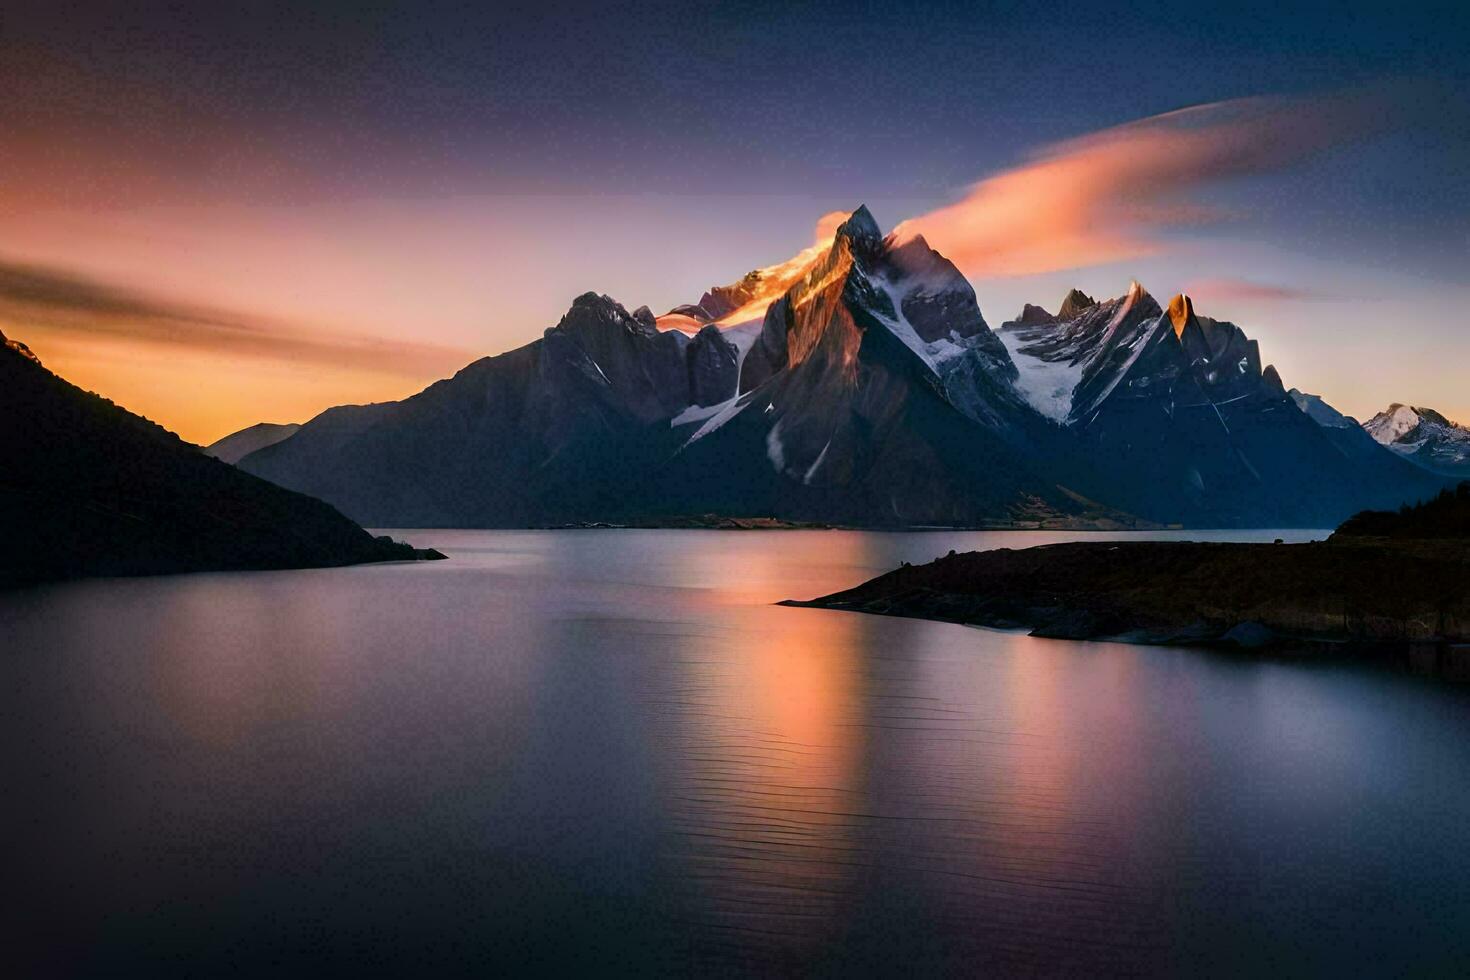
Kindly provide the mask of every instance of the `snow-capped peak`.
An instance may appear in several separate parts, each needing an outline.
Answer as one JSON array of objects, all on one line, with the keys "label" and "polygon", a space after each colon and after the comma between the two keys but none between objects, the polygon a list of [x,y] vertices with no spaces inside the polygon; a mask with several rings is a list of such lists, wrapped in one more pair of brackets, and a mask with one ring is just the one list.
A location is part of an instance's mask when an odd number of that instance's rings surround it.
[{"label": "snow-capped peak", "polygon": [[1392,445],[1417,428],[1422,420],[1420,414],[1413,407],[1395,402],[1387,410],[1376,415],[1363,425],[1364,429],[1378,442],[1386,446]]}]

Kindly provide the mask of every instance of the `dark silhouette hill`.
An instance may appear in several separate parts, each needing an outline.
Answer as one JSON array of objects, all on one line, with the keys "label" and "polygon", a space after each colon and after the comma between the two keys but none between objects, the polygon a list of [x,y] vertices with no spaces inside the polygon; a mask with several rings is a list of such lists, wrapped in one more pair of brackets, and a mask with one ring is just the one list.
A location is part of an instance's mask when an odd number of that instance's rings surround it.
[{"label": "dark silhouette hill", "polygon": [[24,344],[0,336],[0,528],[0,587],[74,577],[329,566],[420,557],[411,546],[375,537],[322,501],[274,485],[210,456],[156,424],[73,385],[47,370]]},{"label": "dark silhouette hill", "polygon": [[1464,481],[1452,490],[1447,488],[1435,497],[1423,502],[1403,506],[1397,511],[1366,511],[1358,514],[1343,523],[1334,534],[1333,538],[1372,537],[1407,539],[1470,539],[1470,481]]},{"label": "dark silhouette hill", "polygon": [[1365,512],[1350,519],[1326,541],[1298,544],[1205,543],[1181,541],[1088,542],[950,555],[922,566],[905,566],[843,592],[792,604],[1030,630],[1034,635],[1076,639],[1109,638],[1151,643],[1224,643],[1247,647],[1323,643],[1404,651],[1433,660],[1433,671],[1470,680],[1470,498],[1469,481],[1426,502],[1394,512]]}]

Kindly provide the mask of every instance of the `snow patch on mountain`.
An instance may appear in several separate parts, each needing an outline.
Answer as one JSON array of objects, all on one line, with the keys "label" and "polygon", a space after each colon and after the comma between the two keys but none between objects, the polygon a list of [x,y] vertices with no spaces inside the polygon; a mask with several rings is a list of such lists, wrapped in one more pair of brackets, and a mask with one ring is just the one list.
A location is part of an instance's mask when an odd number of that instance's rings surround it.
[{"label": "snow patch on mountain", "polygon": [[770,461],[778,473],[783,472],[785,468],[785,458],[784,447],[780,438],[781,422],[778,420],[769,431],[766,438],[767,454]]},{"label": "snow patch on mountain", "polygon": [[724,402],[709,406],[690,405],[675,416],[670,421],[670,427],[674,428],[706,420],[723,410],[734,400],[733,398]]},{"label": "snow patch on mountain", "polygon": [[832,441],[829,437],[823,448],[814,461],[804,474],[802,482],[806,485],[810,485],[817,472],[824,461],[831,446]]},{"label": "snow patch on mountain", "polygon": [[[719,429],[746,408],[754,400],[755,392],[750,392],[743,396],[736,396],[723,403],[700,410],[710,412],[698,430],[686,440],[681,449]],[[677,421],[682,418],[687,423],[697,422],[698,417],[692,409],[687,409],[677,416],[672,424],[684,424]]]},{"label": "snow patch on mountain", "polygon": [[878,310],[873,311],[889,326],[891,331],[938,376],[942,377],[944,373],[942,366],[947,362],[963,356],[968,351],[952,338],[941,338],[933,342],[925,342],[902,312],[904,299],[908,291],[883,278],[873,280],[888,297],[895,313],[891,317]]},{"label": "snow patch on mountain", "polygon": [[999,334],[1020,374],[1014,385],[1019,394],[1034,408],[1044,416],[1058,422],[1065,422],[1071,413],[1074,390],[1082,377],[1086,362],[1048,361],[1023,353],[1022,349],[1027,344],[1015,332],[1002,330]]},{"label": "snow patch on mountain", "polygon": [[759,337],[763,324],[763,318],[758,318],[722,328],[722,337],[737,348],[739,361],[743,362],[744,358]]}]

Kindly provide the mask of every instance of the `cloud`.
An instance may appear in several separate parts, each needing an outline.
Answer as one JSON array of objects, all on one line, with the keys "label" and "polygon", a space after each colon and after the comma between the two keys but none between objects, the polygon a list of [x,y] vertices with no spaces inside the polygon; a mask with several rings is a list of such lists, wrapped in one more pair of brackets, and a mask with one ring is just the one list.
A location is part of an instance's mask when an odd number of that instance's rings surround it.
[{"label": "cloud", "polygon": [[1198,299],[1220,302],[1239,301],[1263,303],[1289,302],[1321,299],[1322,295],[1314,291],[1290,286],[1257,282],[1243,279],[1224,277],[1197,279],[1187,284],[1183,291]]},{"label": "cloud", "polygon": [[1199,105],[1127,124],[1046,147],[1030,162],[973,184],[960,201],[902,223],[895,231],[903,239],[919,233],[973,278],[1027,275],[1096,265],[1155,254],[1164,247],[1160,231],[1216,221],[1226,216],[1197,197],[1209,185],[1224,179],[1277,172],[1322,152],[1378,131],[1393,117],[1383,95],[1360,94],[1304,99],[1254,98]]},{"label": "cloud", "polygon": [[45,328],[85,336],[181,347],[228,355],[293,362],[307,362],[412,376],[439,373],[458,368],[472,358],[467,352],[452,348],[306,329],[253,316],[180,303],[112,285],[63,270],[0,259],[0,319],[23,341],[28,327]]}]

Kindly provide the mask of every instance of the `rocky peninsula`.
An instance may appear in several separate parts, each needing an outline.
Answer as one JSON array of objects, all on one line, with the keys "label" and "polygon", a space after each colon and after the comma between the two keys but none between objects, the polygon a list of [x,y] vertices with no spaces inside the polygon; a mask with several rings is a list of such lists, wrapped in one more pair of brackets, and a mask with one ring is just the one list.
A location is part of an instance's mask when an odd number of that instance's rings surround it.
[{"label": "rocky peninsula", "polygon": [[929,619],[989,627],[1022,629],[1041,637],[1118,640],[1153,644],[1224,645],[1253,649],[1337,651],[1406,657],[1432,672],[1470,681],[1470,485],[1469,481],[1431,501],[1396,512],[1366,512],[1347,521],[1325,541],[1299,544],[1258,544],[1143,541],[1087,542],[949,555],[922,566],[903,566],[849,590],[807,601],[788,600],[785,604]]}]

